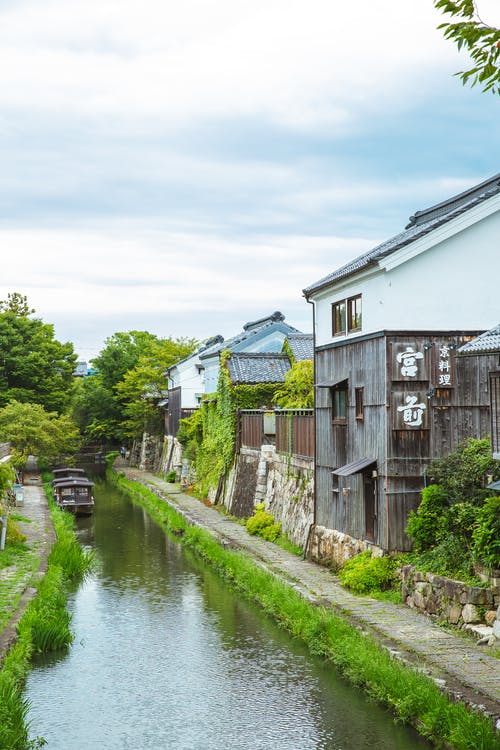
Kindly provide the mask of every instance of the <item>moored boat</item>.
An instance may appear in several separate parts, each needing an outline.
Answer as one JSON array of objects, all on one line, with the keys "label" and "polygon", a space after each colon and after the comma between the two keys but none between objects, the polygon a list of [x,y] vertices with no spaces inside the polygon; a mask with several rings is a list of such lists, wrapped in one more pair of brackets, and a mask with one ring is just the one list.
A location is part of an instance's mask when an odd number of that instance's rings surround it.
[{"label": "moored boat", "polygon": [[[56,502],[59,508],[70,511],[76,515],[89,515],[93,512],[94,504],[94,500],[92,490],[94,483],[84,476],[83,477],[79,472],[77,476],[68,475],[55,478],[52,483]],[[54,475],[58,471],[64,470],[55,470]]]}]

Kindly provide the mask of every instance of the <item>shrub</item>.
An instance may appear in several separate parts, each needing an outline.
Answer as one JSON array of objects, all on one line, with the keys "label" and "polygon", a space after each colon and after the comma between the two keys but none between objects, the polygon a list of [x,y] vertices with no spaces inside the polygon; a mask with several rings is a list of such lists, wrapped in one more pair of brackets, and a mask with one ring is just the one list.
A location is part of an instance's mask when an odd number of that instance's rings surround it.
[{"label": "shrub", "polygon": [[176,471],[174,470],[170,470],[166,475],[165,480],[170,483],[174,483],[176,480]]},{"label": "shrub", "polygon": [[484,489],[486,477],[490,475],[495,479],[500,479],[500,463],[492,458],[491,443],[489,439],[483,439],[471,438],[460,443],[456,450],[443,458],[433,461],[429,470],[429,476],[432,482],[441,486],[446,494],[449,505],[466,500],[481,505],[490,492]]},{"label": "shrub", "polygon": [[418,552],[429,549],[437,544],[440,540],[444,532],[444,513],[448,506],[446,491],[439,485],[430,485],[422,490],[422,501],[417,510],[410,512],[406,528],[406,532],[414,542],[414,549]]},{"label": "shrub", "polygon": [[476,583],[473,573],[471,557],[464,548],[463,543],[455,536],[450,534],[432,549],[426,550],[417,555],[413,556],[412,562],[417,568],[423,572],[427,571],[465,582]]},{"label": "shrub", "polygon": [[8,517],[7,526],[6,539],[7,543],[12,544],[20,544],[26,541],[27,537],[21,532],[17,523],[11,516]]},{"label": "shrub", "polygon": [[346,562],[338,575],[343,585],[356,593],[368,593],[379,590],[386,590],[392,587],[395,582],[395,577],[396,561],[391,556],[377,557],[372,557],[371,551],[367,550]]},{"label": "shrub", "polygon": [[500,495],[486,499],[483,506],[477,513],[476,524],[472,534],[473,544],[473,554],[476,559],[491,569],[500,568]]},{"label": "shrub", "polygon": [[264,503],[261,504],[257,505],[253,516],[246,521],[246,527],[248,532],[253,535],[258,535],[269,541],[275,542],[281,533],[281,523],[275,523],[274,518],[265,508]]}]

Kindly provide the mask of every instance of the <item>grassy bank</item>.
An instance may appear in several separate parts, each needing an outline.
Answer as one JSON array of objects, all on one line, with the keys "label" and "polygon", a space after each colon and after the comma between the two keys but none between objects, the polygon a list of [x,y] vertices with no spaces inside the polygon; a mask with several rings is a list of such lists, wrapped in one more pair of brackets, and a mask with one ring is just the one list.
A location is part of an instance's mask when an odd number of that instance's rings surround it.
[{"label": "grassy bank", "polygon": [[91,556],[78,543],[73,530],[73,517],[57,508],[53,500],[50,485],[45,485],[52,520],[56,534],[56,541],[49,556],[47,572],[38,586],[37,597],[31,601],[18,626],[18,637],[16,643],[4,659],[0,673],[0,750],[23,750],[40,747],[45,743],[43,739],[28,740],[27,712],[29,707],[22,694],[24,681],[29,670],[32,655],[65,648],[71,643],[70,617],[66,609],[66,587],[68,582],[82,578],[91,564]]},{"label": "grassy bank", "polygon": [[458,750],[500,750],[500,739],[489,720],[481,714],[470,711],[464,705],[450,702],[431,679],[405,666],[340,617],[325,609],[311,605],[292,588],[281,582],[240,553],[222,548],[209,533],[199,528],[188,525],[184,518],[154,493],[137,482],[129,481],[110,470],[109,479],[136,502],[145,507],[150,515],[163,529],[172,534],[209,564],[237,590],[257,603],[289,632],[306,643],[312,653],[324,657],[354,684],[363,689],[374,699],[390,708],[397,720],[414,725],[420,733],[439,745],[447,745]]}]

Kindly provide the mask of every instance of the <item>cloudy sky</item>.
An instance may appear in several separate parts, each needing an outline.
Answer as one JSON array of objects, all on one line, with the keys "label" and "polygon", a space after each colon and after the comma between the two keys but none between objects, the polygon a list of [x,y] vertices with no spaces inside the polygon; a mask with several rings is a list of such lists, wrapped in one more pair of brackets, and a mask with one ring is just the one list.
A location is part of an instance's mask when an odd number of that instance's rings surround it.
[{"label": "cloudy sky", "polygon": [[[333,0],[181,0],[0,0],[0,300],[13,290],[26,294],[40,317],[54,324],[58,339],[73,341],[80,358],[91,359],[113,332],[140,328],[164,336],[234,335],[246,321],[280,310],[301,330],[311,330],[311,312],[300,290],[351,258],[401,230],[410,214],[500,172],[500,103],[497,97],[466,88],[452,74],[468,64],[436,28],[442,19],[429,0],[359,0],[354,4]],[[500,0],[478,0],[489,22],[500,24]]]}]

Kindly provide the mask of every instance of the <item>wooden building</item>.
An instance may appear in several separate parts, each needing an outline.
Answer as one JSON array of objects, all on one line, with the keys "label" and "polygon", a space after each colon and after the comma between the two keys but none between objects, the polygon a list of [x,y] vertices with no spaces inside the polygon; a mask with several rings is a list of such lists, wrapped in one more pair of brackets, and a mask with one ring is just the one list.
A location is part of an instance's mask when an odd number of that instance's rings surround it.
[{"label": "wooden building", "polygon": [[336,556],[335,544],[346,546],[346,539],[354,540],[353,552],[370,546],[383,550],[407,550],[411,544],[404,531],[410,510],[418,506],[430,461],[451,452],[462,439],[491,433],[487,362],[480,366],[468,357],[457,357],[457,350],[499,319],[496,275],[484,270],[498,268],[498,238],[500,234],[500,174],[489,180],[428,210],[416,212],[404,231],[304,290],[305,298],[314,305],[316,412],[316,468],[315,535],[331,539],[319,556]]},{"label": "wooden building", "polygon": [[473,362],[468,362],[468,368],[474,367],[482,381],[488,383],[489,389],[492,449],[493,457],[500,461],[500,323],[494,327],[461,347],[458,352],[460,357],[466,357]]}]

